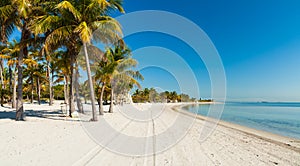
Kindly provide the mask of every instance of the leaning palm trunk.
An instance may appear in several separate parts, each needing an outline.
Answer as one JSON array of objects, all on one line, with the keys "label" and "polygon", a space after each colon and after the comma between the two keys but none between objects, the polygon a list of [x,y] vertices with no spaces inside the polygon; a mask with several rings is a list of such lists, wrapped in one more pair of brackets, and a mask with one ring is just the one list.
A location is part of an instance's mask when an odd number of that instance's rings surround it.
[{"label": "leaning palm trunk", "polygon": [[2,63],[0,60],[0,77],[1,85],[3,88],[4,83],[3,72]]},{"label": "leaning palm trunk", "polygon": [[4,87],[4,81],[3,70],[4,72],[3,63],[1,59],[0,64],[0,73],[1,85],[3,89]]},{"label": "leaning palm trunk", "polygon": [[13,86],[12,82],[13,78],[12,79],[13,75],[12,70],[10,66],[9,67],[9,88],[10,98],[11,104],[13,102],[12,98],[13,90]]},{"label": "leaning palm trunk", "polygon": [[37,78],[37,90],[38,100],[38,104],[41,105],[41,97],[40,99],[41,96],[41,92],[40,94],[41,89],[40,84],[40,80],[38,76]]},{"label": "leaning palm trunk", "polygon": [[54,102],[54,89],[53,85],[54,79],[54,70],[51,70],[51,93],[52,105]]},{"label": "leaning palm trunk", "polygon": [[68,104],[68,99],[67,101],[68,97],[68,77],[66,76],[64,76],[64,82],[65,80],[64,89],[64,104]]},{"label": "leaning palm trunk", "polygon": [[109,109],[109,113],[113,113],[113,97],[114,93],[113,90],[113,86],[111,86],[111,100]]},{"label": "leaning palm trunk", "polygon": [[84,48],[84,52],[85,56],[86,64],[88,79],[89,86],[90,90],[90,94],[92,107],[92,121],[97,121],[96,109],[95,104],[95,98],[93,85],[91,73],[88,54],[87,50],[87,46],[85,42],[83,44]]},{"label": "leaning palm trunk", "polygon": [[17,86],[16,82],[17,78],[17,74],[15,70],[13,74],[14,75],[13,82],[13,91],[12,104],[12,108],[16,108],[16,94],[17,96],[16,92]]},{"label": "leaning palm trunk", "polygon": [[104,114],[103,105],[103,96],[105,88],[105,83],[104,81],[101,89],[101,92],[99,100],[99,114],[102,115]]},{"label": "leaning palm trunk", "polygon": [[2,85],[0,88],[1,100],[0,102],[2,107],[4,106],[4,91],[3,93],[4,89],[3,90]]},{"label": "leaning palm trunk", "polygon": [[1,84],[1,105],[3,108],[4,100],[4,91],[3,93],[4,87],[4,82],[3,73],[3,69],[2,60],[0,63],[0,70]]},{"label": "leaning palm trunk", "polygon": [[34,91],[33,93],[34,85],[33,75],[31,75],[31,104],[33,103]]},{"label": "leaning palm trunk", "polygon": [[80,99],[79,90],[79,82],[78,78],[79,80],[79,76],[78,65],[76,68],[75,83],[75,89],[76,99],[77,107],[80,113],[84,113],[83,111],[82,104]]},{"label": "leaning palm trunk", "polygon": [[52,85],[52,80],[50,75],[51,71],[50,66],[48,61],[47,64],[47,69],[49,84],[49,104],[50,106],[53,105],[53,100]]},{"label": "leaning palm trunk", "polygon": [[74,54],[71,53],[71,59],[70,64],[71,64],[70,68],[71,74],[70,80],[69,95],[69,116],[72,117],[72,113],[75,112],[74,96],[74,67],[75,59]]},{"label": "leaning palm trunk", "polygon": [[4,107],[4,87],[3,89],[1,85],[0,90],[1,88],[0,94],[1,92],[1,101],[0,102],[2,107]]},{"label": "leaning palm trunk", "polygon": [[1,83],[1,105],[3,108],[4,100],[4,92],[3,92],[5,88],[4,83],[4,81],[3,70],[4,72],[3,67],[3,63],[1,60],[0,65],[0,69]]}]

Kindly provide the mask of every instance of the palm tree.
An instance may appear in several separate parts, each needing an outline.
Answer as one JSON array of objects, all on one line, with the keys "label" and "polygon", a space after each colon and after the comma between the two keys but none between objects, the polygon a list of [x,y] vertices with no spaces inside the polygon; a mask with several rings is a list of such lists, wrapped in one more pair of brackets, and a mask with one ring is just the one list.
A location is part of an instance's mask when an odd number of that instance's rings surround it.
[{"label": "palm tree", "polygon": [[95,79],[96,80],[100,81],[99,82],[98,84],[102,87],[98,86],[100,91],[100,96],[98,96],[99,112],[100,115],[102,115],[104,114],[103,105],[103,96],[105,88],[110,81],[111,77],[112,74],[115,69],[115,65],[117,64],[110,63],[109,61],[100,61],[99,63],[98,70],[96,70]]},{"label": "palm tree", "polygon": [[[115,28],[115,32],[112,33],[110,32],[105,35],[112,36],[122,33],[119,24],[113,19],[109,17],[105,16],[101,16],[102,12],[107,8],[108,3],[107,1],[102,1],[107,3],[103,4],[99,4],[103,6],[102,7],[92,1],[91,2],[85,9],[84,9],[82,14],[86,17],[81,16],[77,13],[81,18],[77,19],[80,23],[75,29],[75,33],[78,33],[83,44],[84,53],[86,62],[87,73],[88,77],[88,81],[90,89],[90,94],[92,105],[93,121],[97,120],[95,104],[95,98],[93,84],[92,76],[90,67],[90,63],[88,54],[87,45],[91,43],[92,36],[92,32],[99,28],[102,28],[103,24],[105,26],[109,25]],[[103,41],[103,37],[105,37],[106,36],[102,36],[99,38],[94,38]],[[104,29],[100,32],[106,31],[106,29]],[[89,12],[94,13],[92,14],[88,14]],[[92,15],[95,14],[98,13],[97,15]],[[63,3],[62,6],[64,5]],[[100,9],[98,8],[101,7]]]},{"label": "palm tree", "polygon": [[[46,77],[48,81],[49,85],[48,89],[49,93],[49,104],[50,106],[53,105],[54,97],[54,84],[57,83],[63,82],[65,80],[69,80],[64,78],[70,77],[69,76],[69,66],[68,68],[69,62],[67,52],[62,50],[55,50],[53,53],[52,51],[49,55],[43,48],[42,51],[44,53],[46,62],[45,61],[46,73]],[[65,81],[64,87],[66,87],[68,85],[68,81]],[[65,91],[64,94],[67,95],[67,91]],[[65,96],[65,104],[67,99]],[[66,89],[68,88],[63,88]],[[56,77],[56,81],[55,79]]]},{"label": "palm tree", "polygon": [[52,106],[53,104],[53,76],[54,70],[50,67],[52,67],[51,63],[51,61],[53,65],[53,63],[51,55],[50,55],[46,53],[45,52],[46,56],[45,57],[46,61],[46,65],[47,69],[46,76],[48,80],[49,84],[49,106]]},{"label": "palm tree", "polygon": [[46,77],[46,69],[45,71],[46,66],[43,64],[38,64],[38,68],[37,66],[35,73],[34,74],[36,78],[37,93],[38,97],[38,103],[40,106],[41,102],[41,92],[43,88],[42,89],[42,85],[44,85],[48,83],[48,79]]},{"label": "palm tree", "polygon": [[[38,98],[38,103],[40,106],[41,102],[41,83],[46,84],[48,81],[46,77],[46,72],[45,68],[46,68],[44,64],[39,62],[39,59],[35,59],[32,57],[39,57],[35,54],[39,53],[37,52],[33,53],[30,53],[29,58],[24,59],[24,63],[26,66],[25,70],[24,71],[24,78],[28,78],[28,82],[32,83],[31,84],[31,103],[33,103],[33,90],[36,89],[36,93]],[[33,85],[36,84],[36,86]]]},{"label": "palm tree", "polygon": [[[70,115],[74,111],[73,100],[73,74],[74,64],[76,60],[76,56],[79,51],[77,47],[78,42],[81,41],[83,45],[84,54],[86,59],[87,71],[89,82],[93,112],[93,120],[96,121],[94,91],[92,81],[87,47],[91,42],[92,36],[95,40],[107,43],[111,43],[120,38],[121,31],[120,26],[116,20],[111,17],[107,16],[107,13],[112,10],[117,9],[122,12],[124,12],[120,0],[112,0],[108,1],[104,0],[100,1],[94,0],[79,1],[72,0],[68,1],[62,1],[53,6],[55,6],[52,10],[58,14],[53,14],[53,12],[48,13],[43,16],[36,18],[33,25],[33,31],[37,34],[48,32],[45,42],[46,50],[52,49],[56,49],[58,44],[66,46],[70,53],[71,72],[70,105]],[[99,29],[97,35],[91,35],[97,29]]]},{"label": "palm tree", "polygon": [[[1,52],[4,48],[5,50],[5,46],[8,42],[8,39],[11,34],[12,34],[14,27],[15,20],[14,17],[9,17],[10,11],[10,0],[2,0],[0,3],[0,42]],[[3,77],[4,68],[3,59],[6,57],[3,57],[3,53],[2,56],[0,58],[0,75],[1,87],[2,91],[5,87],[3,80],[4,82],[4,75]],[[3,105],[2,100],[3,102],[3,95],[1,95],[1,105]],[[12,15],[17,15],[15,14],[14,14]]]},{"label": "palm tree", "polygon": [[86,80],[84,83],[80,84],[79,89],[80,95],[83,96],[84,100],[84,103],[87,104],[87,97],[88,99],[90,92],[89,94],[89,89],[87,84],[88,84]]},{"label": "palm tree", "polygon": [[[2,85],[4,86],[0,86],[1,103],[2,108],[3,107],[5,102],[8,101],[9,97],[10,97],[9,92],[8,83],[9,83],[8,79],[9,81],[9,71],[7,67],[3,67],[3,73],[2,71],[3,76],[3,80]],[[2,88],[3,87],[5,88]]]},{"label": "palm tree", "polygon": [[23,93],[22,89],[23,85],[23,68],[22,70],[23,62],[23,57],[27,57],[28,51],[28,42],[31,37],[31,33],[29,29],[29,25],[32,20],[33,16],[39,12],[36,11],[42,9],[37,7],[39,0],[5,0],[1,3],[0,10],[0,14],[1,22],[5,22],[5,28],[2,28],[1,35],[5,34],[7,38],[12,32],[14,27],[18,27],[21,32],[20,47],[20,52],[18,56],[18,65],[17,63],[18,71],[18,80],[17,97],[16,120],[24,120],[23,98]]},{"label": "palm tree", "polygon": [[173,103],[177,101],[177,96],[178,96],[176,91],[171,92],[169,95],[171,96],[169,97],[170,99]]},{"label": "palm tree", "polygon": [[8,43],[7,46],[3,48],[0,52],[0,58],[7,60],[7,65],[9,69],[9,79],[10,94],[12,94],[11,99],[12,104],[12,108],[16,108],[16,101],[15,103],[16,95],[16,89],[17,83],[16,85],[17,75],[17,68],[16,66],[18,62],[17,63],[17,58],[20,51],[20,46],[16,40],[12,40],[14,41]]},{"label": "palm tree", "polygon": [[[0,102],[2,107],[3,106],[4,98],[4,94],[3,92],[5,88],[4,77],[4,64],[3,62],[4,56],[0,56],[0,83],[1,97]],[[0,49],[3,50],[4,48],[2,45]]]},{"label": "palm tree", "polygon": [[23,73],[24,78],[27,78],[26,83],[31,85],[31,95],[30,102],[33,103],[34,97],[34,88],[35,90],[34,81],[34,74],[38,65],[37,61],[36,61],[32,59],[25,59],[24,62],[26,66],[26,67]]},{"label": "palm tree", "polygon": [[[52,84],[57,84],[63,82],[64,82],[64,98],[65,102],[63,103],[67,104],[68,102],[68,94],[70,75],[70,68],[69,63],[70,65],[70,60],[67,55],[67,52],[62,50],[58,51],[57,51],[51,54],[51,58],[52,60],[50,63],[52,76],[51,81],[54,83]],[[54,90],[51,91],[54,92]]]},{"label": "palm tree", "polygon": [[111,114],[113,111],[113,105],[114,89],[116,89],[123,84],[121,89],[125,91],[126,94],[132,86],[133,85],[137,85],[140,89],[140,85],[137,80],[138,79],[143,80],[143,76],[137,71],[132,70],[132,67],[134,67],[137,65],[137,61],[131,57],[131,52],[128,48],[123,46],[119,43],[113,48],[115,49],[109,48],[108,47],[105,53],[105,56],[108,60],[108,67],[107,73],[103,72],[108,76],[106,76],[109,81],[111,89],[111,99],[109,111]]}]

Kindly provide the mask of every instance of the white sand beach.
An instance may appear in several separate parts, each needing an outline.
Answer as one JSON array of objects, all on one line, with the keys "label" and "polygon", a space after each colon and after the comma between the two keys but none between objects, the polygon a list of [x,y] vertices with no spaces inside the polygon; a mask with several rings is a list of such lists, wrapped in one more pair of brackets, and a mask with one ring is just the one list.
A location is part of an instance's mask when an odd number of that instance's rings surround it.
[{"label": "white sand beach", "polygon": [[[177,108],[177,111],[172,110],[172,106],[181,104],[167,104],[162,112],[155,112],[155,106],[148,104],[136,104],[136,106],[149,113],[151,118],[143,121],[135,120],[132,116],[139,119],[138,111],[125,110],[125,113],[116,108],[114,113],[107,113],[102,117],[99,118],[99,122],[82,122],[77,119],[65,118],[59,111],[61,108],[58,101],[54,106],[25,104],[24,106],[27,111],[26,122],[12,120],[14,113],[11,109],[0,107],[0,165],[102,165],[196,165],[295,165],[300,165],[300,140],[297,140],[276,135],[225,122],[220,122],[211,135],[204,141],[199,141],[199,135],[204,124],[205,117],[198,116],[179,142],[173,142],[172,135],[177,137],[176,133],[167,135],[168,139],[158,136],[170,129],[175,122],[180,126],[180,122],[176,122],[176,117],[181,116],[186,122],[194,120],[191,115]],[[135,138],[142,137],[149,139],[144,147],[140,147],[137,141],[136,147],[132,147],[129,140],[126,142],[117,142],[119,135],[111,137],[106,137],[112,133],[97,130],[97,134],[105,138],[112,139],[106,148],[96,143],[97,139],[93,138],[86,127],[91,124],[96,125],[105,121],[115,130],[134,139]],[[146,156],[142,155],[128,155],[118,153],[116,147],[131,152],[138,154],[140,149],[144,150]],[[170,147],[166,149],[162,147],[170,143]],[[162,142],[170,139],[171,142]],[[114,144],[118,146],[110,146],[109,144]],[[105,106],[106,111],[109,108]],[[153,154],[153,151],[158,152]]]}]

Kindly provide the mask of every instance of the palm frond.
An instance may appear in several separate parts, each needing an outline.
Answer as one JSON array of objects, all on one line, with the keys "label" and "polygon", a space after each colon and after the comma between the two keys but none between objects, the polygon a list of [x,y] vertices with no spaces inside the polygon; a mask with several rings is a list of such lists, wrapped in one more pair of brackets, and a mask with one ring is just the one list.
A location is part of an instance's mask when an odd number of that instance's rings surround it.
[{"label": "palm frond", "polygon": [[38,64],[35,60],[31,59],[26,59],[24,60],[24,64],[28,65],[26,66],[30,66],[34,67],[35,65],[35,67],[39,65]]},{"label": "palm frond", "polygon": [[1,19],[4,19],[2,20],[6,19],[10,17],[13,11],[14,10],[12,5],[10,4],[6,4],[8,5],[1,6],[0,9],[0,13]]},{"label": "palm frond", "polygon": [[123,1],[121,0],[109,0],[110,7],[113,9],[118,9],[121,13],[125,13],[125,11],[123,7],[122,6]]},{"label": "palm frond", "polygon": [[8,60],[7,63],[7,65],[11,67],[15,66],[18,62],[18,60],[15,60],[11,59],[13,60]]},{"label": "palm frond", "polygon": [[91,0],[91,2],[87,7],[85,12],[89,12],[91,10],[99,8],[103,10],[104,10],[111,4],[105,0]]},{"label": "palm frond", "polygon": [[32,4],[31,6],[31,2],[30,4],[29,0],[14,0],[13,2],[16,6],[17,4],[17,9],[20,16],[24,18],[27,18],[30,12]]},{"label": "palm frond", "polygon": [[140,72],[138,71],[128,70],[123,73],[125,74],[139,80],[144,80],[144,78]]},{"label": "palm frond", "polygon": [[102,42],[106,44],[110,44],[110,43],[114,44],[118,42],[122,37],[122,31],[121,26],[118,21],[110,17],[105,17],[103,16],[98,19],[98,20],[91,23],[91,27],[95,30],[93,34],[94,40],[98,42]]},{"label": "palm frond", "polygon": [[73,26],[71,25],[67,26],[63,26],[58,28],[53,31],[46,37],[45,42],[45,51],[48,52],[49,52],[49,51],[53,45],[55,45],[61,43],[61,41],[62,41],[66,38],[70,37],[72,33]]},{"label": "palm frond", "polygon": [[0,54],[0,59],[9,59],[11,57],[9,56],[4,54]]},{"label": "palm frond", "polygon": [[81,22],[79,26],[75,28],[74,32],[77,33],[79,33],[80,39],[81,37],[82,42],[86,43],[90,43],[91,41],[92,35],[92,33],[91,29],[90,29],[85,21]]},{"label": "palm frond", "polygon": [[76,20],[81,20],[81,14],[70,2],[65,0],[65,1],[60,2],[56,7],[56,9],[69,11],[71,14],[72,12],[72,14]]},{"label": "palm frond", "polygon": [[62,20],[63,21],[61,17],[53,15],[43,15],[45,16],[40,16],[33,20],[30,26],[30,29],[36,34],[41,34],[51,30],[52,29],[54,29],[54,26],[57,26],[57,24],[61,24]]},{"label": "palm frond", "polygon": [[118,67],[118,71],[122,72],[123,71],[131,67],[135,67],[138,63],[135,59],[131,58],[127,58],[129,59],[122,60],[119,64]]}]

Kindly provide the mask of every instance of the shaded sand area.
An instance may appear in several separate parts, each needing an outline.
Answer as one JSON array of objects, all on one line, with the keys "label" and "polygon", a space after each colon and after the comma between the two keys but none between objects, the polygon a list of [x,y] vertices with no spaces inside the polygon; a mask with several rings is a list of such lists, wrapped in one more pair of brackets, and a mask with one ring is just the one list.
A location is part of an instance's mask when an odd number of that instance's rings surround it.
[{"label": "shaded sand area", "polygon": [[[161,106],[148,104],[135,104],[134,107],[125,105],[115,109],[115,112],[111,114],[107,113],[96,122],[87,122],[91,117],[87,110],[87,115],[81,115],[81,121],[64,117],[61,111],[61,107],[58,101],[54,106],[25,104],[27,122],[17,122],[13,120],[14,112],[7,108],[0,107],[0,165],[115,165],[235,165],[300,165],[300,141],[271,134],[224,122],[220,122],[207,139],[200,141],[199,137],[205,123],[205,117],[199,116],[194,118],[192,114],[182,111],[179,104],[169,104]],[[90,105],[85,105],[85,110],[89,109]],[[173,110],[174,105],[178,106]],[[105,110],[109,109],[105,105]]]}]

